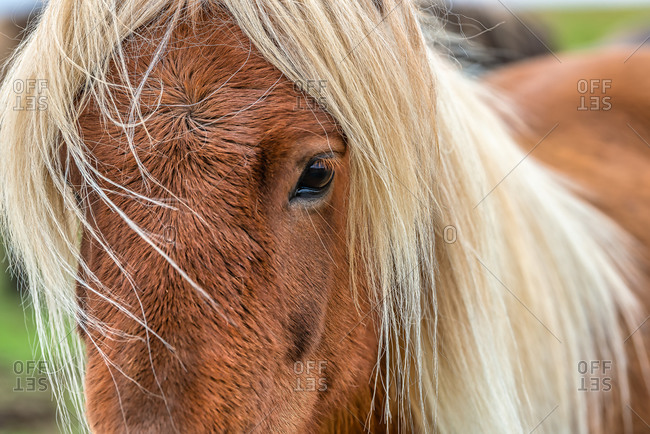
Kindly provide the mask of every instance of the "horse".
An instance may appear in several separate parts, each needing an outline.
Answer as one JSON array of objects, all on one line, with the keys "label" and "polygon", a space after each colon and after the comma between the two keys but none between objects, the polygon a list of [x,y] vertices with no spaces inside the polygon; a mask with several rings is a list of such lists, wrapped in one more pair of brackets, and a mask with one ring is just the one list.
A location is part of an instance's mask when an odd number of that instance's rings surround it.
[{"label": "horse", "polygon": [[52,379],[64,430],[75,417],[91,432],[640,432],[647,427],[650,374],[646,348],[650,241],[644,219],[648,214],[648,102],[644,99],[650,55],[643,50],[541,60],[495,72],[480,83],[463,75],[437,48],[442,26],[410,0],[357,0],[335,1],[63,0],[46,4],[38,23],[12,60],[0,93],[0,190],[3,227],[15,262],[25,271],[36,316],[41,347],[55,369]]}]

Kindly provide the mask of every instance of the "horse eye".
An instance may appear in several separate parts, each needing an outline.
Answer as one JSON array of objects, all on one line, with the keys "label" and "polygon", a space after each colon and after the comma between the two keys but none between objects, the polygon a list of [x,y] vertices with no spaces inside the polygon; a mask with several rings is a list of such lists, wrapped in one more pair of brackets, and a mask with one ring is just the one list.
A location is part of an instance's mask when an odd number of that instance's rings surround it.
[{"label": "horse eye", "polygon": [[328,190],[334,177],[334,170],[331,160],[323,158],[311,160],[301,175],[298,183],[291,198],[304,198],[308,199],[322,197]]}]

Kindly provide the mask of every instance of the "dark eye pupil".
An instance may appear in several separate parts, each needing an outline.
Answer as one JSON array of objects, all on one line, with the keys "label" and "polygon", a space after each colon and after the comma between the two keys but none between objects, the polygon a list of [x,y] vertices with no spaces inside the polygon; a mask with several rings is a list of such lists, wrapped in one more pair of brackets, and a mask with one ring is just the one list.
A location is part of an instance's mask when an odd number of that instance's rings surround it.
[{"label": "dark eye pupil", "polygon": [[302,187],[315,188],[322,188],[328,184],[333,176],[333,172],[330,167],[325,164],[321,159],[313,163],[304,171],[300,182]]},{"label": "dark eye pupil", "polygon": [[309,164],[302,174],[299,181],[294,194],[295,197],[317,197],[325,193],[334,176],[334,171],[330,163],[322,158],[311,162]]}]

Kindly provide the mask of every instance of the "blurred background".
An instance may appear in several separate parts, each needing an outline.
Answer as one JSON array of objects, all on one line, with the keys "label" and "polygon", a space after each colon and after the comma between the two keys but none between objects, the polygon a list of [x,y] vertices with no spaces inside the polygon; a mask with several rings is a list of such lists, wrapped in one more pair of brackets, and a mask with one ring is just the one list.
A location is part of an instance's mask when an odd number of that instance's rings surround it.
[{"label": "blurred background", "polygon": [[[485,71],[536,56],[565,51],[587,49],[598,46],[617,44],[628,44],[630,52],[645,44],[650,48],[650,0],[458,0],[448,3],[449,11],[434,0],[430,0],[432,5],[431,12],[442,18],[448,31],[455,36],[442,43],[469,75],[479,75]],[[0,433],[58,433],[55,408],[44,372],[45,366],[40,357],[30,306],[16,278],[11,276],[7,269],[9,265],[0,239]],[[33,0],[0,0],[0,63],[4,64],[6,59],[37,19],[41,3]]]}]

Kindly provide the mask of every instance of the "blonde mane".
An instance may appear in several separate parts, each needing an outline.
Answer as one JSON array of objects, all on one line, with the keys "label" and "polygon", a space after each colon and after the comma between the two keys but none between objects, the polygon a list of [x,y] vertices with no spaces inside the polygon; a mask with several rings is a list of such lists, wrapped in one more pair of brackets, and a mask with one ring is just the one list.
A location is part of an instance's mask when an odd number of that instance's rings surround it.
[{"label": "blonde mane", "polygon": [[[339,123],[348,141],[351,165],[349,243],[353,269],[367,269],[378,307],[381,346],[376,386],[388,398],[382,412],[418,432],[530,432],[542,421],[538,432],[584,432],[600,425],[603,405],[626,403],[628,391],[624,342],[630,324],[638,324],[637,301],[630,288],[634,266],[629,238],[604,216],[578,199],[519,149],[501,118],[490,107],[488,92],[464,77],[434,49],[440,27],[410,0],[348,1],[219,0],[259,51],[292,81],[322,80],[326,85],[321,94],[311,91]],[[47,4],[39,24],[14,58],[0,93],[0,184],[2,224],[14,257],[26,273],[36,313],[41,346],[47,357],[64,367],[53,378],[61,404],[65,390],[73,390],[70,412],[62,412],[62,425],[70,425],[70,413],[83,420],[83,349],[73,330],[77,327],[107,327],[79,310],[74,290],[80,269],[87,270],[79,251],[80,229],[92,230],[89,219],[78,206],[67,180],[68,166],[74,164],[90,187],[162,255],[156,237],[135,226],[93,181],[98,176],[87,159],[76,121],[87,100],[95,98],[104,112],[128,132],[142,124],[137,111],[128,119],[116,119],[111,100],[112,87],[106,80],[107,65],[114,60],[128,84],[121,42],[140,27],[157,20],[172,29],[180,20],[190,19],[210,2],[201,0],[63,0]],[[579,361],[613,360],[618,386],[610,395],[579,392]],[[14,81],[32,79],[47,82],[47,111],[15,111]],[[130,84],[135,106],[143,82]],[[448,238],[448,230],[457,232],[455,241]],[[100,282],[80,282],[90,288]],[[117,184],[115,190],[133,193]]]}]

